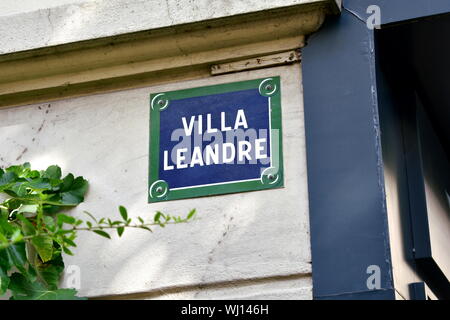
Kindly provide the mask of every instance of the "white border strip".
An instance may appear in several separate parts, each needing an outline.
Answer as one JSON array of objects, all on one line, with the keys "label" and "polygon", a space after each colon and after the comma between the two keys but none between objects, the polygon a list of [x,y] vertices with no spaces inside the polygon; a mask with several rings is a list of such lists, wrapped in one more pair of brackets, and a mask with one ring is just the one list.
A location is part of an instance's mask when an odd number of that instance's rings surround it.
[{"label": "white border strip", "polygon": [[221,185],[229,184],[233,183],[251,181],[257,181],[261,179],[259,178],[255,178],[257,179],[252,179],[240,180],[224,182],[208,184],[191,186],[186,187],[174,188],[170,189],[171,191],[176,190],[190,189],[193,188],[210,186]]}]

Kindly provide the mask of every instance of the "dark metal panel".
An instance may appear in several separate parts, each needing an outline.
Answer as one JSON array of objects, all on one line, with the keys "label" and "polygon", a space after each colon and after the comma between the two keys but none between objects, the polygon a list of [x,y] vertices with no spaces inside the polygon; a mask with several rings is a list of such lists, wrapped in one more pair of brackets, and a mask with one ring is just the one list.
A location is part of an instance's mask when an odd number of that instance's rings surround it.
[{"label": "dark metal panel", "polygon": [[450,185],[450,177],[449,164],[445,153],[435,133],[431,123],[419,98],[417,96],[417,102],[410,115],[413,121],[415,131],[413,136],[407,136],[405,140],[413,140],[408,144],[416,146],[411,150],[406,150],[408,159],[407,166],[413,236],[415,249],[414,256],[422,277],[440,299],[449,299],[450,295],[448,247],[437,249],[443,244],[448,243],[448,231],[450,213],[446,191]]},{"label": "dark metal panel", "polygon": [[[342,16],[329,18],[320,31],[308,39],[308,44],[303,51],[303,77],[308,168],[313,276],[313,290],[315,299],[357,299],[367,295],[392,299],[394,295],[377,295],[379,290],[369,291],[366,284],[367,275],[364,268],[370,265],[379,265],[381,270],[381,292],[392,292],[393,285],[384,190],[383,170],[379,132],[377,92],[375,72],[374,32],[367,27],[366,22],[371,13],[366,13],[369,6],[376,5],[380,7],[382,27],[415,19],[450,12],[450,0],[345,0]],[[404,230],[408,234],[409,223]],[[406,242],[411,246],[412,238]]]},{"label": "dark metal panel", "polygon": [[388,289],[386,290],[375,290],[362,292],[344,293],[339,295],[331,296],[319,297],[315,299],[319,300],[395,300],[395,291],[392,289]]},{"label": "dark metal panel", "polygon": [[427,257],[431,256],[431,249],[429,227],[429,223],[427,214],[427,206],[423,173],[420,151],[420,141],[418,135],[416,105],[416,101],[411,101],[409,112],[404,112],[404,121],[403,125],[404,135],[405,157],[406,162],[410,209],[410,214],[412,221],[412,233],[414,241],[414,254],[415,258]]},{"label": "dark metal panel", "polygon": [[313,277],[313,293],[315,298],[341,298],[345,292],[347,299],[355,299],[361,294],[369,294],[367,268],[372,265],[380,266],[380,289],[393,289],[383,180],[376,97],[375,68],[373,40],[373,33],[354,15],[344,11],[341,16],[327,21],[321,31],[311,37],[303,51],[303,76],[310,210]]},{"label": "dark metal panel", "polygon": [[446,13],[450,11],[450,1],[446,0],[344,0],[343,3],[344,10],[349,10],[365,21],[369,15],[367,12],[367,8],[372,5],[376,5],[380,7],[381,13],[381,24],[384,25],[392,23],[397,23],[402,21],[420,18],[440,14]]},{"label": "dark metal panel", "polygon": [[419,282],[415,283],[411,283],[409,286],[411,298],[413,300],[427,300],[426,290],[425,287],[425,283],[423,282]]}]

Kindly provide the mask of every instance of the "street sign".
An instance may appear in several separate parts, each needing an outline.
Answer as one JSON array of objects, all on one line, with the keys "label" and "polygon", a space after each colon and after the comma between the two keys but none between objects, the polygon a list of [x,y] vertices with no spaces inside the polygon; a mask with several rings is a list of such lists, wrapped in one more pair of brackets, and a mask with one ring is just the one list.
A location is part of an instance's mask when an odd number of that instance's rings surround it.
[{"label": "street sign", "polygon": [[154,93],[150,95],[150,153],[149,176],[149,202],[153,202],[274,188],[283,187],[282,135],[281,130],[281,90],[279,76],[260,79],[222,84],[175,91]]}]

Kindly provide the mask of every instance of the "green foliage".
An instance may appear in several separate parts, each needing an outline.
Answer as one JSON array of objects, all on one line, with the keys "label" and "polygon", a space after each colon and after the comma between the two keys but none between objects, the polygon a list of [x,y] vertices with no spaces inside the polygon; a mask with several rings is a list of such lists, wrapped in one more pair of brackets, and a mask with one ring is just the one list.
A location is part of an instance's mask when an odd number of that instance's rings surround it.
[{"label": "green foliage", "polygon": [[0,169],[0,193],[7,194],[7,199],[0,203],[0,296],[9,291],[13,300],[45,299],[79,299],[74,289],[58,289],[58,285],[64,266],[62,253],[73,255],[71,249],[76,246],[77,231],[91,231],[100,236],[111,239],[108,230],[116,230],[119,237],[123,236],[125,228],[137,228],[151,231],[154,226],[163,227],[168,224],[183,223],[194,218],[195,210],[190,211],[186,218],[172,216],[157,212],[151,221],[147,222],[141,217],[137,217],[137,223],[130,218],[126,208],[122,206],[119,207],[120,220],[113,220],[106,218],[96,219],[91,213],[85,212],[89,220],[85,221],[71,216],[64,213],[68,208],[72,208],[83,202],[88,188],[88,182],[82,177],[74,177],[73,173],[62,177],[61,169],[55,165],[49,167],[44,171],[32,170],[29,163]]}]

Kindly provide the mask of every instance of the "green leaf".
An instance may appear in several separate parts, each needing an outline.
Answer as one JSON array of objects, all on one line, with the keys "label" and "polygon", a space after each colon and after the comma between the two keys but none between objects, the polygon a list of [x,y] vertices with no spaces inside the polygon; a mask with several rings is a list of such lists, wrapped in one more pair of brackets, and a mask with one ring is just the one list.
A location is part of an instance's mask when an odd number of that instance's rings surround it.
[{"label": "green leaf", "polygon": [[51,179],[60,179],[61,177],[61,169],[59,166],[53,165],[51,166],[50,166],[46,169],[44,174],[43,177]]},{"label": "green leaf", "polygon": [[70,205],[77,205],[85,200],[84,199],[83,197],[78,196],[72,192],[69,191],[61,194],[62,198],[61,199],[61,204]]},{"label": "green leaf", "polygon": [[71,225],[76,224],[76,219],[73,217],[62,214],[58,214],[57,217],[57,222],[58,226],[62,226],[64,223],[69,224]]},{"label": "green leaf", "polygon": [[8,275],[7,276],[7,271],[5,270],[0,266],[0,296],[1,296],[6,293],[7,290],[10,282],[10,279]]},{"label": "green leaf", "polygon": [[76,205],[84,201],[84,196],[87,191],[88,186],[88,182],[82,177],[77,177],[70,186],[69,186],[67,191],[61,193],[62,201],[63,204],[71,204]]},{"label": "green leaf", "polygon": [[[61,207],[57,205],[53,205],[43,204],[43,212],[50,215],[53,215],[61,211]],[[57,203],[61,201],[57,198],[59,197],[55,197],[55,203]],[[51,202],[51,199],[50,200]]]},{"label": "green leaf", "polygon": [[62,247],[64,253],[65,253],[72,256],[74,255],[72,251],[65,246]]},{"label": "green leaf", "polygon": [[127,221],[128,217],[127,209],[125,207],[121,206],[119,206],[119,208],[120,214],[123,220],[126,221]]},{"label": "green leaf", "polygon": [[77,246],[75,242],[74,243],[71,239],[67,238],[64,238],[63,241],[69,245],[73,247],[76,247]]},{"label": "green leaf", "polygon": [[110,235],[106,232],[101,230],[94,230],[95,233],[106,238],[111,239]]},{"label": "green leaf", "polygon": [[21,272],[26,273],[25,268],[25,266],[27,262],[26,254],[25,245],[24,243],[20,243],[12,245],[4,250],[6,254],[6,258],[5,262],[7,262],[9,266],[16,266]]},{"label": "green leaf", "polygon": [[56,289],[58,290],[48,291],[33,299],[36,300],[87,300],[87,298],[79,297],[77,295],[77,291],[74,289]]},{"label": "green leaf", "polygon": [[8,216],[7,214],[0,216],[0,231],[4,232],[5,234],[9,234],[13,232],[14,232],[15,228],[12,224],[8,222]]},{"label": "green leaf", "polygon": [[149,227],[145,226],[141,226],[138,228],[144,229],[148,231],[153,232]]},{"label": "green leaf", "polygon": [[36,170],[32,170],[30,169],[26,174],[25,178],[34,179],[41,177],[41,176],[40,172]]},{"label": "green leaf", "polygon": [[42,236],[37,236],[33,238],[32,238],[31,242],[36,249],[43,262],[47,262],[47,261],[51,260],[53,252],[53,242],[52,237],[40,235]]},{"label": "green leaf", "polygon": [[37,271],[41,278],[45,281],[47,285],[50,290],[56,290],[58,287],[60,281],[61,275],[64,270],[64,263],[62,259],[62,255],[59,251],[52,259],[46,263],[44,263],[37,265]]},{"label": "green leaf", "polygon": [[72,230],[64,229],[60,229],[56,231],[55,234],[58,235],[63,235],[73,233],[76,231]]},{"label": "green leaf", "polygon": [[17,165],[11,166],[7,168],[6,167],[6,172],[10,172],[15,174],[18,176],[22,176],[24,172],[28,171],[25,169],[29,169],[29,163],[26,163],[22,165]]},{"label": "green leaf", "polygon": [[124,227],[118,227],[117,230],[118,235],[120,238],[123,233],[125,229]]},{"label": "green leaf", "polygon": [[28,264],[26,254],[25,245],[24,241],[8,246],[6,249],[0,250],[0,267],[7,271],[11,269],[12,267],[16,267],[22,274],[28,278],[33,279],[35,278],[34,270],[30,267],[26,268]]},{"label": "green leaf", "polygon": [[45,225],[50,231],[54,231],[55,229],[55,222],[53,217],[49,216],[43,216],[43,221]]},{"label": "green leaf", "polygon": [[154,221],[156,222],[159,222],[160,218],[163,214],[162,213],[158,211],[155,215],[154,217]]},{"label": "green leaf", "polygon": [[25,184],[23,184],[27,187],[37,191],[42,190],[51,189],[52,187],[48,179],[44,178],[41,178],[33,180],[32,181]]},{"label": "green leaf", "polygon": [[68,191],[71,189],[71,185],[72,186],[75,179],[73,175],[74,174],[69,173],[66,177],[64,177],[60,186],[60,190],[61,192]]},{"label": "green leaf", "polygon": [[16,243],[22,240],[23,239],[23,235],[20,229],[16,229],[12,235],[10,240],[12,241],[10,242]]},{"label": "green leaf", "polygon": [[34,235],[36,232],[35,226],[30,222],[30,220],[21,215],[17,215],[16,218],[22,222],[22,229],[24,234],[28,236],[29,235]]},{"label": "green leaf", "polygon": [[8,187],[14,182],[16,178],[16,174],[13,172],[7,172],[0,176],[0,191]]},{"label": "green leaf", "polygon": [[8,191],[13,192],[19,197],[24,197],[28,195],[28,182],[17,182],[10,186]]},{"label": "green leaf", "polygon": [[95,217],[90,213],[86,211],[82,211],[89,216],[93,221],[97,223],[97,221]]},{"label": "green leaf", "polygon": [[14,273],[11,277],[11,281],[9,287],[11,290],[14,300],[78,300],[82,299],[76,296],[76,290],[72,289],[65,289],[49,290],[42,284],[36,281],[32,282],[27,279],[22,275],[18,273]]},{"label": "green leaf", "polygon": [[192,209],[189,213],[187,217],[187,220],[191,219],[195,214],[196,213],[196,209]]},{"label": "green leaf", "polygon": [[[9,242],[7,238],[4,234],[0,232],[0,243],[4,243],[8,244]],[[20,230],[19,231],[20,233]]]}]

